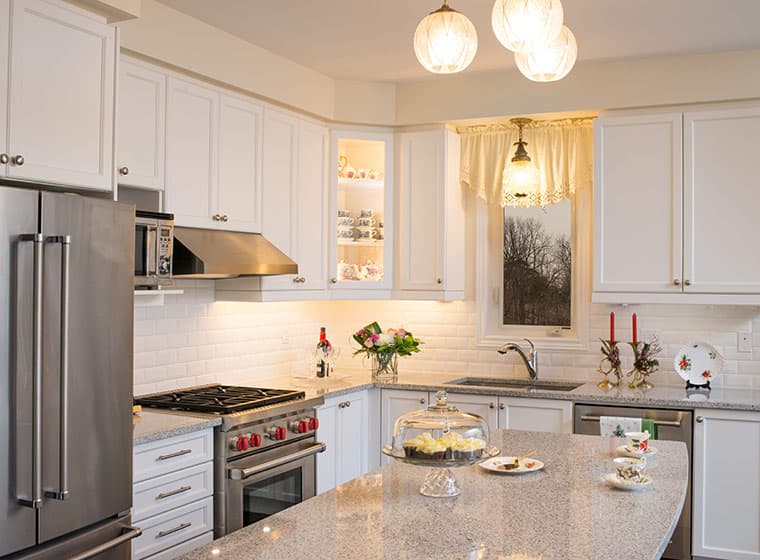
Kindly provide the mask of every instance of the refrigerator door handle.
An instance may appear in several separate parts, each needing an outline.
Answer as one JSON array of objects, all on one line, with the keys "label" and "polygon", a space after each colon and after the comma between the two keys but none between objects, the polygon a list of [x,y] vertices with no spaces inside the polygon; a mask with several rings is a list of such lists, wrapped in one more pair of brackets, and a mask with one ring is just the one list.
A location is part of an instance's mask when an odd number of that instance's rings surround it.
[{"label": "refrigerator door handle", "polygon": [[33,260],[33,329],[32,346],[33,350],[32,365],[33,374],[32,391],[33,398],[32,419],[32,488],[31,497],[17,496],[18,504],[38,510],[42,505],[42,366],[42,328],[43,314],[42,310],[43,294],[43,252],[44,238],[42,234],[36,233],[32,234],[20,235],[19,240],[23,242],[30,242],[34,243]]},{"label": "refrigerator door handle", "polygon": [[59,428],[59,489],[45,492],[45,497],[64,501],[68,495],[68,396],[69,362],[68,358],[69,348],[69,296],[70,274],[70,251],[71,239],[69,235],[47,236],[46,243],[61,244],[61,280],[60,309],[60,365]]},{"label": "refrigerator door handle", "polygon": [[123,533],[117,537],[70,558],[69,560],[87,560],[103,553],[111,549],[121,545],[133,539],[139,537],[142,533],[142,529],[135,527],[126,527]]}]

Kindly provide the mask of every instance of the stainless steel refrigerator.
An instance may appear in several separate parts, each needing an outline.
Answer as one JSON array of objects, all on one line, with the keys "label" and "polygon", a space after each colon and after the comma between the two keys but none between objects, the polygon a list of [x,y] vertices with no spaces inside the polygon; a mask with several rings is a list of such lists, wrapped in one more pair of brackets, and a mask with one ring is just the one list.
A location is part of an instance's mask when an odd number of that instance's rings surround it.
[{"label": "stainless steel refrigerator", "polygon": [[129,541],[140,533],[129,526],[132,488],[132,418],[134,207],[82,196],[0,186],[0,558],[58,559],[67,558],[129,559]]}]

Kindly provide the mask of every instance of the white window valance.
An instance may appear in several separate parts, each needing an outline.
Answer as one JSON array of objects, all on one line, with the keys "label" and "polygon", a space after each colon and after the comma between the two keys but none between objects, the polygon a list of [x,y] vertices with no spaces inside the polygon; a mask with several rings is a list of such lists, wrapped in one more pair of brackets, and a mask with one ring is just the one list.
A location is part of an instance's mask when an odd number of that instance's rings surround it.
[{"label": "white window valance", "polygon": [[[511,206],[541,206],[559,202],[572,194],[579,188],[590,188],[593,180],[593,118],[534,121],[525,126],[523,135],[526,142],[528,154],[538,167],[541,175],[541,190],[539,195],[506,201]],[[515,149],[513,145],[518,139],[518,128],[511,124],[482,125],[458,129],[461,139],[460,181],[472,189],[490,205],[503,205],[502,176],[505,165],[513,156]]]}]

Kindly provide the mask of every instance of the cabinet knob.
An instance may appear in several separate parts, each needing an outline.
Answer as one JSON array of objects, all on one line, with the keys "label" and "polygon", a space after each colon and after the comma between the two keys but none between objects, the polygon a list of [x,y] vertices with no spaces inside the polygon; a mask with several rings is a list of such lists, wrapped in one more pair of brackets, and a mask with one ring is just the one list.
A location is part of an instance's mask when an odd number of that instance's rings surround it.
[{"label": "cabinet knob", "polygon": [[419,402],[421,403],[419,404],[425,404],[426,400],[424,398],[420,398]]},{"label": "cabinet knob", "polygon": [[351,406],[351,401],[346,401],[345,403],[345,407],[348,408]]},{"label": "cabinet knob", "polygon": [[441,278],[437,278],[436,283],[438,284],[442,284],[442,280]]},{"label": "cabinet knob", "polygon": [[21,166],[24,164],[25,160],[23,156],[24,155],[16,155],[11,158],[11,162],[16,165]]},{"label": "cabinet knob", "polygon": [[214,214],[212,217],[213,220],[216,221],[222,221],[223,218],[222,215],[218,214]]},{"label": "cabinet knob", "polygon": [[337,283],[337,278],[331,278],[330,281],[330,283],[335,284]]},{"label": "cabinet knob", "polygon": [[673,280],[673,285],[678,286],[681,284],[680,280],[676,278],[676,279]]},{"label": "cabinet knob", "polygon": [[491,402],[490,404],[489,402],[489,408],[492,409],[496,408],[496,407],[495,403]]},{"label": "cabinet knob", "polygon": [[128,175],[129,171],[129,169],[127,166],[123,166],[118,169],[119,174],[124,176]]},{"label": "cabinet knob", "polygon": [[702,416],[697,416],[695,420],[696,420],[697,423],[703,423],[704,421],[704,417]]},{"label": "cabinet knob", "polygon": [[299,283],[299,281],[300,281],[298,276],[297,276],[292,279],[293,283]]},{"label": "cabinet knob", "polygon": [[506,405],[502,403],[499,405],[499,409],[501,410],[505,410],[506,406]]},{"label": "cabinet knob", "polygon": [[0,153],[0,164],[6,164],[9,162],[9,158],[8,154],[4,153]]},{"label": "cabinet knob", "polygon": [[684,284],[685,286],[689,286],[691,285],[691,281],[687,279],[688,280],[684,280]]},{"label": "cabinet knob", "polygon": [[227,222],[228,220],[228,215],[223,215],[222,217],[221,215],[221,219],[223,222]]}]

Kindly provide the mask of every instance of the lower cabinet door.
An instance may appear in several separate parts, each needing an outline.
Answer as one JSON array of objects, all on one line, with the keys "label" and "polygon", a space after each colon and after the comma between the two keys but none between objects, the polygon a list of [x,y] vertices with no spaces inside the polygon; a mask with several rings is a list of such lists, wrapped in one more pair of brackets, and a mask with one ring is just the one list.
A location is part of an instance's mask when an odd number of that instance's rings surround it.
[{"label": "lower cabinet door", "polygon": [[573,405],[571,401],[554,400],[548,399],[499,397],[499,428],[531,431],[561,433],[572,433],[573,427]]},{"label": "lower cabinet door", "polygon": [[759,560],[760,554],[760,413],[707,409],[696,409],[695,414],[693,456],[693,524],[692,552],[695,557],[731,560]]},{"label": "lower cabinet door", "polygon": [[132,560],[139,560],[167,549],[213,530],[213,497],[209,497],[202,500],[169,511],[144,520],[137,525],[143,530],[143,534],[132,542]]},{"label": "lower cabinet door", "polygon": [[[397,418],[406,413],[426,408],[428,401],[428,393],[425,391],[411,391],[391,389],[383,389],[381,393],[381,445],[391,445],[392,441],[394,425]],[[392,460],[384,455],[381,456],[381,464],[387,464]]]},{"label": "lower cabinet door", "polygon": [[317,474],[316,491],[318,495],[336,487],[337,460],[339,448],[338,425],[338,404],[342,400],[338,397],[334,399],[326,399],[324,404],[317,409],[317,417],[319,421],[319,427],[317,431],[317,440],[326,444],[325,452],[317,454],[316,459]]},{"label": "lower cabinet door", "polygon": [[362,475],[367,469],[367,443],[368,427],[367,392],[348,395],[338,408],[340,445],[337,466],[336,481],[339,485]]}]

